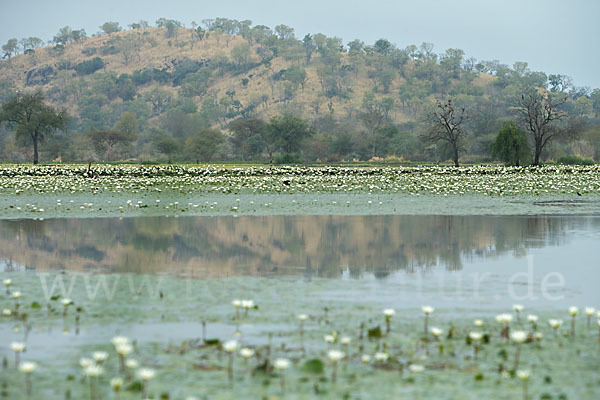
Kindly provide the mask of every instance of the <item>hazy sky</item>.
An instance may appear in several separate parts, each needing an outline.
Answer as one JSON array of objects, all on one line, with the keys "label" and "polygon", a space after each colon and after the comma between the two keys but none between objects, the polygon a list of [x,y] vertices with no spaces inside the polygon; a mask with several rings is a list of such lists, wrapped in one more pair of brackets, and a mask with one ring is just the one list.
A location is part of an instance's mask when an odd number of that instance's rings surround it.
[{"label": "hazy sky", "polygon": [[436,52],[440,53],[450,47],[463,49],[469,57],[485,60],[497,59],[511,65],[516,61],[527,61],[532,70],[570,75],[578,86],[600,87],[600,0],[361,0],[218,0],[104,0],[100,1],[80,0],[0,0],[0,41],[3,45],[9,38],[35,36],[49,41],[65,24],[74,29],[84,28],[89,35],[98,31],[101,24],[107,21],[118,21],[123,26],[141,19],[153,22],[160,17],[178,20],[189,26],[189,22],[218,17],[252,20],[254,24],[261,24],[273,27],[278,24],[285,24],[295,28],[298,38],[307,33],[321,33],[342,38],[346,42],[358,38],[370,44],[380,38],[386,38],[401,48],[411,44],[434,43]]}]

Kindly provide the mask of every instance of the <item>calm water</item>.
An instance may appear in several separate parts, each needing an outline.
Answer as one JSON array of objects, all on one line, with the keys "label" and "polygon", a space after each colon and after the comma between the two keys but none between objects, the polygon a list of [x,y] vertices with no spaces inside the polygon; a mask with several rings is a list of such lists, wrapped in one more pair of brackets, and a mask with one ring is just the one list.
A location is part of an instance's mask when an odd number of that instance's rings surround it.
[{"label": "calm water", "polygon": [[[224,314],[230,312],[229,300],[238,295],[228,278],[244,276],[263,277],[268,281],[254,285],[252,296],[263,303],[277,302],[283,290],[290,304],[289,291],[297,290],[299,299],[308,296],[317,311],[326,304],[356,304],[361,302],[399,309],[416,309],[425,303],[463,315],[480,316],[483,311],[509,310],[513,303],[523,303],[528,310],[557,312],[565,316],[567,306],[599,306],[600,296],[597,285],[600,280],[600,217],[416,216],[267,216],[263,217],[210,217],[34,220],[0,221],[0,272],[25,273],[71,270],[87,274],[140,273],[215,281],[220,288]],[[29,347],[32,357],[58,360],[73,345],[100,345],[116,334],[125,334],[143,342],[162,341],[175,342],[199,336],[199,321],[186,320],[172,323],[154,322],[103,323],[81,331],[36,328],[29,334]],[[246,340],[257,344],[265,341],[265,326],[244,326]],[[210,335],[226,337],[235,330],[230,324],[210,323]],[[0,324],[0,336],[19,339],[23,334],[13,332],[11,324]],[[128,290],[125,284],[118,290]]]},{"label": "calm water", "polygon": [[[410,302],[416,293],[429,299],[429,303],[472,302],[481,305],[511,304],[516,301],[552,305],[555,298],[581,305],[599,303],[600,296],[595,285],[600,281],[600,217],[548,216],[524,217],[508,216],[263,216],[259,217],[209,217],[97,219],[72,219],[0,221],[0,271],[28,270],[43,271],[63,269],[99,273],[160,273],[179,274],[199,279],[223,278],[233,276],[301,277],[304,282],[316,278],[356,280],[366,295],[374,291],[380,298],[404,296]],[[357,295],[349,290],[348,297]]]}]

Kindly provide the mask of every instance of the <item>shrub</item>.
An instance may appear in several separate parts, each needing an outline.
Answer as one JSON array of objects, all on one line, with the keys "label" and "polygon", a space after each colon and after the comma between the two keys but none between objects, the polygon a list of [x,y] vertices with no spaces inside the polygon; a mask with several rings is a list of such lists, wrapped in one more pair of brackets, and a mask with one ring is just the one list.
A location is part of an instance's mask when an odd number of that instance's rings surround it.
[{"label": "shrub", "polygon": [[100,69],[104,68],[104,64],[103,60],[99,57],[95,57],[94,59],[82,62],[75,67],[78,75],[87,75],[91,74]]},{"label": "shrub", "polygon": [[276,156],[274,160],[276,164],[301,164],[302,162],[300,155],[296,153],[287,153]]},{"label": "shrub", "polygon": [[572,165],[593,165],[595,164],[593,160],[591,159],[580,157],[576,155],[571,155],[567,156],[564,156],[559,158],[556,162],[557,164]]}]

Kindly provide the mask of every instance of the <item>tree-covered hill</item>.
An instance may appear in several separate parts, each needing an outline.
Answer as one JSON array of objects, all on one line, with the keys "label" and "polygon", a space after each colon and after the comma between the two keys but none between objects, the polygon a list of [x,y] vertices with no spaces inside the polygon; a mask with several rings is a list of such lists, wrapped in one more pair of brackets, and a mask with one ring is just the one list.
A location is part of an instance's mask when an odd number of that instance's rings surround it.
[{"label": "tree-covered hill", "polygon": [[[42,161],[134,160],[180,160],[203,161],[228,160],[334,161],[393,157],[416,161],[452,159],[453,150],[446,140],[427,140],[436,101],[450,99],[456,107],[465,110],[464,134],[457,149],[463,161],[491,161],[490,147],[504,121],[519,118],[519,99],[531,91],[561,98],[559,110],[570,122],[569,135],[560,135],[548,145],[543,156],[555,159],[569,154],[600,159],[600,90],[573,86],[568,77],[529,70],[525,61],[508,66],[495,61],[480,61],[467,57],[460,48],[438,52],[430,42],[401,48],[384,38],[368,45],[357,39],[345,44],[341,39],[320,34],[296,35],[292,28],[281,24],[272,28],[247,22],[220,18],[186,28],[179,21],[159,19],[153,28],[143,20],[124,30],[115,21],[101,25],[102,32],[88,37],[85,31],[62,27],[48,46],[39,38],[10,39],[3,47],[5,57],[0,63],[0,103],[8,103],[18,90],[24,93],[42,90],[49,105],[65,109],[71,117],[67,129],[49,137],[41,145]],[[0,127],[0,160],[25,161],[33,158],[27,136],[13,135],[14,124]]]}]

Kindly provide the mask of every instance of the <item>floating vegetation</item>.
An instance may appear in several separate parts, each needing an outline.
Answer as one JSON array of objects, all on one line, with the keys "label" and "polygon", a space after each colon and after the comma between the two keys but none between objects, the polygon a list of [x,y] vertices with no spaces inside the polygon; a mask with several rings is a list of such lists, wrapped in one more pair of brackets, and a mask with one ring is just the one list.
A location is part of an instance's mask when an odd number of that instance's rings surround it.
[{"label": "floating vegetation", "polygon": [[[234,215],[288,213],[301,214],[353,214],[446,213],[450,210],[459,214],[483,212],[493,205],[495,214],[552,212],[557,213],[596,210],[600,207],[600,166],[568,166],[520,167],[478,166],[456,168],[435,166],[417,167],[255,167],[130,166],[101,165],[88,170],[87,166],[0,166],[0,216],[9,217],[48,218],[59,216],[154,215]],[[522,200],[528,202],[528,210],[516,209]]]},{"label": "floating vegetation", "polygon": [[294,193],[397,192],[417,194],[458,195],[473,193],[496,196],[537,195],[546,193],[567,194],[579,194],[598,193],[600,189],[600,166],[556,166],[530,167],[471,166],[459,168],[437,166],[403,167],[226,167],[210,166],[200,167],[171,165],[167,166],[127,166],[100,165],[90,169],[85,166],[20,166],[0,166],[0,190],[6,193],[18,194],[35,193],[96,193],[129,191],[134,192],[171,190],[187,192],[242,193]]},{"label": "floating vegetation", "polygon": [[[43,305],[36,309],[23,304],[19,313],[0,317],[1,355],[6,359],[14,353],[24,357],[18,368],[5,362],[0,379],[5,397],[12,399],[41,398],[118,399],[236,399],[256,395],[261,397],[332,398],[348,397],[355,399],[388,398],[494,398],[595,399],[600,395],[596,371],[600,368],[598,324],[580,326],[576,334],[556,322],[558,317],[569,316],[573,321],[599,317],[594,313],[578,314],[563,305],[555,309],[540,309],[522,320],[500,310],[475,312],[432,306],[383,308],[377,298],[329,299],[324,310],[322,290],[345,283],[316,279],[308,285],[294,279],[234,278],[208,280],[188,280],[175,277],[134,276],[132,291],[122,287],[109,293],[90,292],[102,279],[102,275],[90,276],[88,285],[73,285],[68,297],[61,295],[60,282],[70,272],[53,274],[55,292],[47,293],[34,273],[6,273],[0,278],[12,280],[12,286],[26,297]],[[72,331],[76,313],[64,313],[63,299],[85,311],[80,334]],[[187,337],[178,339],[167,333],[169,326],[187,328]],[[155,322],[166,329],[159,340],[151,333]],[[1,294],[0,308],[12,306],[12,296]],[[240,313],[230,293],[249,300],[239,300],[239,308],[253,312]],[[160,293],[149,288],[160,280]],[[26,323],[32,326],[31,335],[24,335]],[[132,337],[113,334],[117,332],[135,332]],[[550,323],[537,325],[537,320],[546,320]],[[495,318],[502,328],[496,329]]]}]

